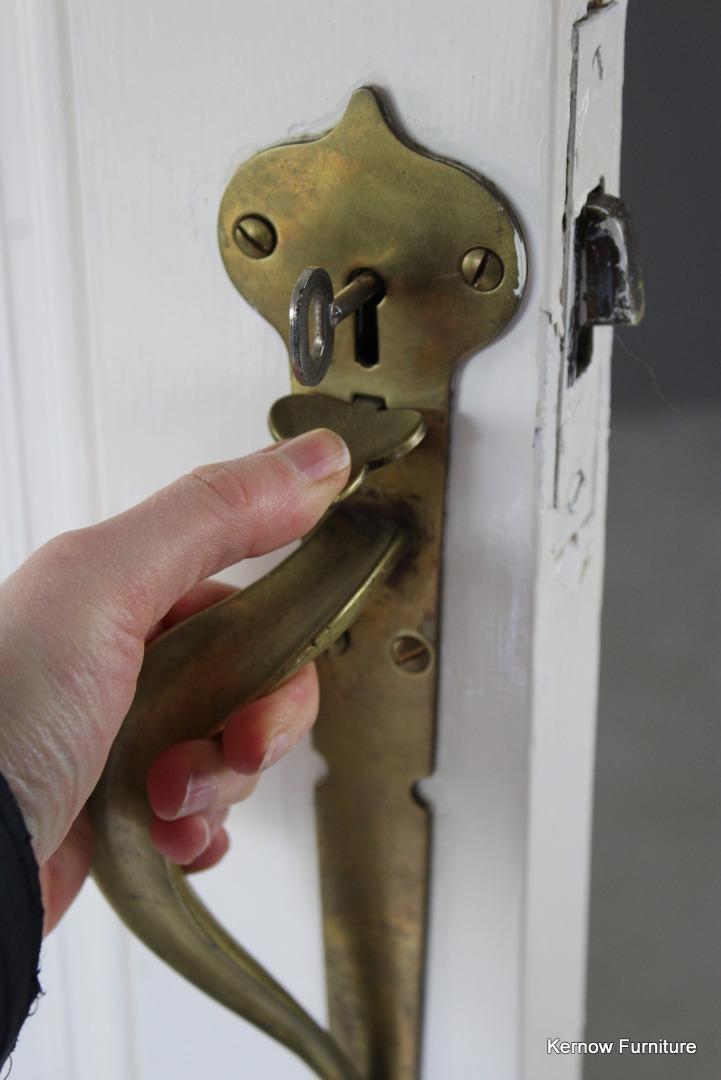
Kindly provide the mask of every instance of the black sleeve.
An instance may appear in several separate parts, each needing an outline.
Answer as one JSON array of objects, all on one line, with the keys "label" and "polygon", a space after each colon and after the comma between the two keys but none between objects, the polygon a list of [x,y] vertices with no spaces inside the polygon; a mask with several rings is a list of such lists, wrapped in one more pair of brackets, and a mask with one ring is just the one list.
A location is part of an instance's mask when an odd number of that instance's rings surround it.
[{"label": "black sleeve", "polygon": [[21,1027],[40,990],[37,972],[42,933],[43,912],[38,868],[31,845],[31,841],[20,810],[4,777],[0,773],[0,1065],[4,1064],[14,1047]]}]

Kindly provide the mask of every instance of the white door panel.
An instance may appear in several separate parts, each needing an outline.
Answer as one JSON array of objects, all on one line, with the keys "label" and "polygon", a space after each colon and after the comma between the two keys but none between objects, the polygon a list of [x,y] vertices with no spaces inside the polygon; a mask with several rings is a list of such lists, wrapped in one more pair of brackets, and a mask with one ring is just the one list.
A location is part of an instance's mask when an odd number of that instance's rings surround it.
[{"label": "white door panel", "polygon": [[[570,574],[557,543],[563,507],[556,507],[557,436],[564,409],[561,342],[565,203],[574,24],[588,13],[582,0],[462,0],[367,3],[212,0],[8,0],[0,12],[3,293],[1,475],[4,570],[52,533],[119,510],[198,463],[240,455],[268,442],[264,414],[288,384],[286,347],[228,282],[214,239],[219,198],[235,168],[261,147],[333,125],[355,87],[371,82],[388,91],[412,138],[489,176],[511,201],[521,220],[529,251],[529,288],[520,314],[501,338],[466,365],[456,394],[446,551],[438,772],[425,786],[435,806],[433,873],[424,1075],[426,1079],[553,1080],[578,1076],[576,1059],[546,1057],[544,1036],[580,1037],[583,1020],[587,872],[607,424],[608,342],[600,341],[589,372],[592,421],[580,439],[596,461],[595,508],[584,523],[583,566]],[[14,1059],[13,1077],[127,1080],[236,1076],[288,1079],[310,1075],[292,1056],[189,986],[125,934],[92,885],[45,947],[42,969],[46,996],[24,1029]],[[306,745],[264,779],[258,794],[231,816],[232,855],[197,886],[233,932],[320,1018],[325,1014],[312,790],[322,762]],[[608,177],[616,179],[624,2],[587,15],[602,44],[616,125],[599,130],[597,152]],[[577,74],[590,103],[602,91],[585,64]],[[224,576],[241,584],[260,572],[267,559]]]}]

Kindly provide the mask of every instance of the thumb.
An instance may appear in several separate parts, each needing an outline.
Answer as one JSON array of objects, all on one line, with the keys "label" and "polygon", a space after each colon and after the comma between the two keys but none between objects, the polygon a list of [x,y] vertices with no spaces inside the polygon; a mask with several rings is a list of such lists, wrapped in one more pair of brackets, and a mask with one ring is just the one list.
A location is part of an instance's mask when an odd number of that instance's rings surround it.
[{"label": "thumb", "polygon": [[240,459],[199,467],[134,507],[85,531],[85,557],[101,575],[110,579],[112,598],[121,602],[134,632],[143,634],[194,584],[242,559],[276,550],[311,530],[347,481],[350,463],[349,450],[339,435],[321,428]]}]

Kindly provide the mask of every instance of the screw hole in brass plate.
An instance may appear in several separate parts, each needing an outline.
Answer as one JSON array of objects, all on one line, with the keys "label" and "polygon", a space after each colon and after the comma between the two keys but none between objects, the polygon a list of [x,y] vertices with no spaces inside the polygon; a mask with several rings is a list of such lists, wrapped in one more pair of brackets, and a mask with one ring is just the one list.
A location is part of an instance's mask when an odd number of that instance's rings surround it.
[{"label": "screw hole in brass plate", "polygon": [[433,651],[429,643],[419,633],[399,633],[391,642],[390,651],[394,664],[401,670],[409,674],[420,674],[429,670],[433,662]]}]

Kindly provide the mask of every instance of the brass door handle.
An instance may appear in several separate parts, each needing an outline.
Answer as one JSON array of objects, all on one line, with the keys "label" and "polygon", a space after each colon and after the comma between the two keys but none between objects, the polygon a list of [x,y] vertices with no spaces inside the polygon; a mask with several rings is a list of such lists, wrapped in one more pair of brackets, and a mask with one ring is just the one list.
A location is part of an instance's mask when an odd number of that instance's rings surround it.
[{"label": "brass door handle", "polygon": [[324,1079],[347,1080],[358,1075],[336,1043],[212,917],[179,869],[155,851],[149,836],[150,812],[145,787],[148,768],[163,749],[182,740],[205,737],[217,733],[234,707],[262,696],[324,650],[348,627],[375,589],[397,564],[409,536],[405,527],[378,508],[360,505],[340,507],[284,562],[258,582],[165,633],[149,646],[132,707],[112,748],[105,771],[90,803],[95,835],[94,877],[125,924],[150,948],[201,989],[290,1047]]},{"label": "brass door handle", "polygon": [[[162,750],[181,741],[216,735],[234,708],[265,695],[303,665],[319,656],[347,629],[399,561],[412,533],[395,508],[390,514],[382,502],[358,495],[333,511],[288,559],[255,584],[162,634],[147,649],[133,704],[116,739],[90,806],[95,838],[93,873],[98,884],[123,921],[154,952],[205,992],[289,1047],[327,1080],[350,1080],[359,1074],[334,1039],[220,926],[189,885],[181,869],[157,853],[149,837],[151,813],[146,794],[146,779],[150,766]],[[339,499],[353,494],[369,470],[410,452],[423,438],[427,429],[420,413],[409,409],[379,409],[379,403],[362,399],[349,403],[320,394],[280,399],[271,410],[270,425],[276,438],[290,437],[320,426],[334,428],[345,440],[351,452],[351,475]]]}]

